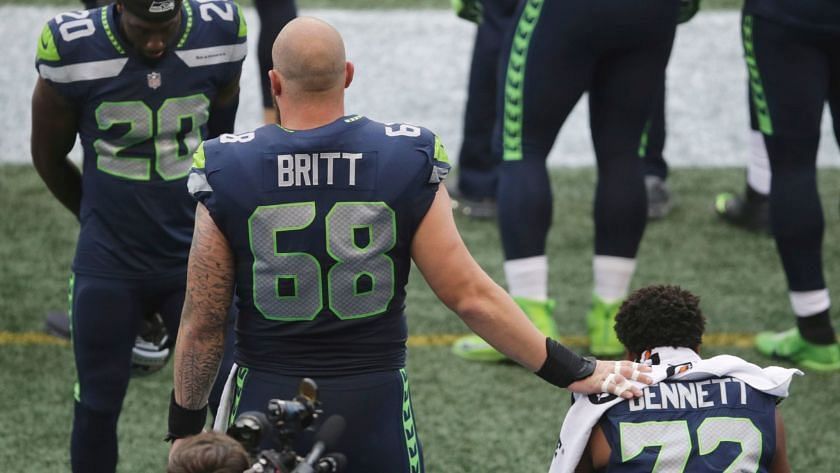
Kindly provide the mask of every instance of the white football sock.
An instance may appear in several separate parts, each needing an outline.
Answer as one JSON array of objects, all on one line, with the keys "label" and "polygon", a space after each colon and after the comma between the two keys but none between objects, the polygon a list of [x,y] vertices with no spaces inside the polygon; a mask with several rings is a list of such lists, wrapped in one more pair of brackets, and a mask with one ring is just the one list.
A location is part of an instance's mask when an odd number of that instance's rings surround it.
[{"label": "white football sock", "polygon": [[771,171],[769,161],[763,136],[761,132],[752,130],[750,135],[749,142],[749,156],[747,170],[747,184],[754,190],[764,195],[769,195],[771,184]]},{"label": "white football sock", "polygon": [[799,317],[806,317],[818,314],[830,308],[830,299],[828,289],[821,289],[812,291],[789,291],[789,297],[794,313]]},{"label": "white football sock", "polygon": [[594,294],[603,301],[607,303],[613,303],[623,299],[627,294],[632,277],[635,271],[636,261],[634,258],[629,258],[599,255],[594,255],[593,263]]},{"label": "white football sock", "polygon": [[545,302],[548,298],[548,266],[546,254],[532,257],[510,260],[504,262],[504,270],[508,288],[510,295],[516,297],[522,297]]}]

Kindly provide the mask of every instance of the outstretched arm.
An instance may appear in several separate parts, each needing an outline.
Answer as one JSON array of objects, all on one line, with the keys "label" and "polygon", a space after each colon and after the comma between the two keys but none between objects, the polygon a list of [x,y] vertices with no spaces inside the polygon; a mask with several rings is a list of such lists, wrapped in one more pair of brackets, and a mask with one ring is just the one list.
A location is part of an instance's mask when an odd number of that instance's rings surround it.
[{"label": "outstretched arm", "polygon": [[31,152],[34,167],[53,195],[79,219],[82,190],[81,174],[77,166],[68,159],[67,155],[73,147],[77,132],[77,112],[74,106],[43,79],[39,77],[32,95]]},{"label": "outstretched arm", "polygon": [[[469,253],[458,232],[453,219],[450,200],[445,187],[440,186],[434,201],[415,234],[412,246],[412,257],[426,280],[439,299],[462,318],[467,325],[495,348],[531,371],[536,372],[545,366],[548,358],[546,338],[531,322],[509,295],[482,270]],[[634,365],[629,362],[619,362],[619,374],[606,383],[607,377],[614,372],[617,362],[598,361],[592,374],[569,385],[569,389],[578,392],[595,393],[609,390],[614,391],[621,385],[622,397],[640,396],[640,391],[624,380],[633,375]],[[642,382],[651,382],[647,376],[637,374]],[[640,370],[650,370],[640,366]]]}]

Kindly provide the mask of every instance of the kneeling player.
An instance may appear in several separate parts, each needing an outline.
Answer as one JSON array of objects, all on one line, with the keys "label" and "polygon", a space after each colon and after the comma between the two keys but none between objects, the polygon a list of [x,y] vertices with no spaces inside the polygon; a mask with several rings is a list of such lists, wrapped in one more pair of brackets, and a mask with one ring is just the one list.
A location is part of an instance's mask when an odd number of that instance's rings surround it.
[{"label": "kneeling player", "polygon": [[625,402],[611,395],[575,395],[575,402],[564,420],[556,452],[549,473],[600,471],[605,468],[612,472],[665,471],[717,472],[722,471],[789,472],[783,424],[776,404],[787,395],[792,376],[801,371],[776,367],[761,368],[734,356],[722,355],[704,360],[697,355],[706,322],[698,306],[699,298],[676,286],[651,286],[635,291],[621,307],[616,318],[615,329],[630,358],[653,365],[653,378],[660,383],[645,388],[643,397]]}]

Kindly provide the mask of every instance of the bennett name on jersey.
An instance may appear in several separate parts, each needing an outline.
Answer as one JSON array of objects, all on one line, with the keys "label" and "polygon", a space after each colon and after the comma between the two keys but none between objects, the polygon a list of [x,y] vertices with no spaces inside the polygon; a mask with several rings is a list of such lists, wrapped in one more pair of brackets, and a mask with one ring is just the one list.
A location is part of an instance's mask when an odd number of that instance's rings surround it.
[{"label": "bennett name on jersey", "polygon": [[716,378],[693,382],[663,382],[646,388],[642,397],[628,401],[628,409],[632,412],[648,410],[687,409],[697,409],[739,405],[744,406],[748,404],[746,382],[730,377],[725,378]]}]

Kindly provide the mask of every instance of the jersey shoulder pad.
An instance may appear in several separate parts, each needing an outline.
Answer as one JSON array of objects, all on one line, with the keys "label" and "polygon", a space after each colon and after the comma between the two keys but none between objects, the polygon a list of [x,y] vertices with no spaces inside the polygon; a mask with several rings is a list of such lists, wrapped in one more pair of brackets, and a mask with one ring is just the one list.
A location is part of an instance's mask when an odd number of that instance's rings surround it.
[{"label": "jersey shoulder pad", "polygon": [[57,15],[46,23],[39,37],[36,52],[36,67],[40,76],[49,81],[61,84],[114,77],[121,72],[128,60],[124,50],[115,37],[107,17],[109,6],[95,9],[65,12]]},{"label": "jersey shoulder pad", "polygon": [[217,170],[227,162],[234,160],[237,155],[252,147],[257,136],[257,130],[236,134],[227,133],[223,134],[213,139],[203,142],[200,148],[201,154],[197,150],[195,155],[199,160],[194,159],[194,167],[199,164],[203,164],[203,167],[210,173]]},{"label": "jersey shoulder pad", "polygon": [[404,123],[383,123],[371,121],[369,125],[375,127],[384,127],[384,135],[389,139],[399,139],[394,144],[408,147],[416,151],[416,153],[406,153],[406,155],[412,155],[420,157],[428,168],[430,184],[437,184],[443,181],[449,173],[450,167],[448,155],[441,139],[433,132],[423,127]]},{"label": "jersey shoulder pad", "polygon": [[247,37],[247,25],[244,13],[237,3],[227,0],[190,0],[184,3],[184,10],[187,17],[187,26],[177,45],[177,49],[187,49],[206,48],[226,45],[245,44]]},{"label": "jersey shoulder pad", "polygon": [[426,156],[428,163],[431,168],[429,180],[429,184],[437,184],[445,180],[451,168],[449,161],[448,154],[442,141],[438,135],[427,129],[420,127],[421,132],[420,137],[424,146],[420,148]]}]

